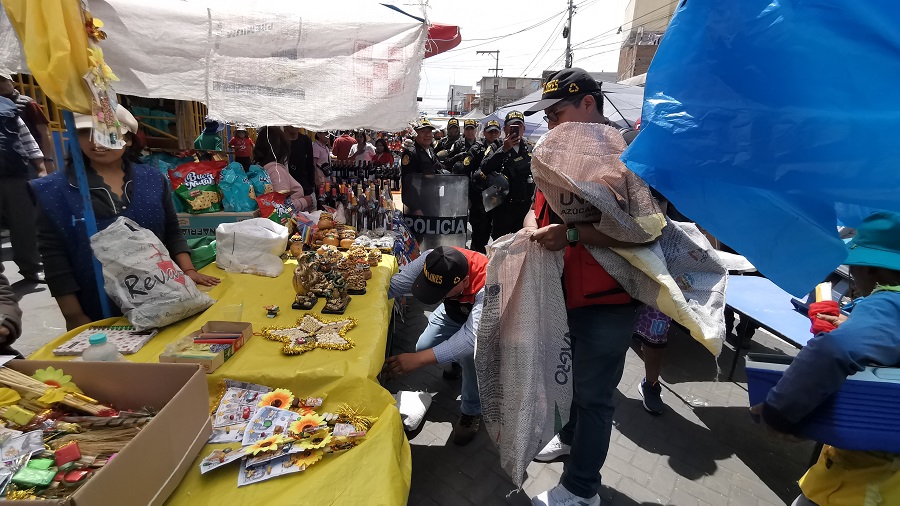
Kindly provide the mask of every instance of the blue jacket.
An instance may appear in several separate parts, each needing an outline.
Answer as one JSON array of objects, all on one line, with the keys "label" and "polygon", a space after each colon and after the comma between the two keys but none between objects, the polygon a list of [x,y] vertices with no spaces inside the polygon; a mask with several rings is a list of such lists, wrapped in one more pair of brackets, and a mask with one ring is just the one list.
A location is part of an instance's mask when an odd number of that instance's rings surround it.
[{"label": "blue jacket", "polygon": [[[77,185],[70,182],[66,172],[60,171],[44,178],[32,181],[31,185],[43,219],[49,220],[56,234],[62,241],[71,270],[77,284],[77,297],[85,314],[95,321],[103,318],[94,272],[93,256],[85,227],[81,197]],[[103,213],[97,216],[97,228],[102,231],[120,216],[128,217],[155,234],[161,241],[166,242],[166,206],[172,207],[171,199],[166,197],[165,182],[157,170],[145,165],[133,165],[129,193],[130,204],[118,214]],[[72,292],[68,290],[62,292],[54,286],[54,281],[49,274],[54,266],[48,266],[48,255],[42,243],[42,253],[48,274],[48,284],[54,297]],[[121,314],[115,306],[110,304],[116,314]]]},{"label": "blue jacket", "polygon": [[793,433],[802,420],[832,394],[838,391],[847,378],[870,365],[894,366],[900,363],[900,292],[888,291],[878,291],[860,301],[846,321],[830,333],[819,333],[800,351],[775,387],[769,391],[762,416],[766,423],[781,432]]}]

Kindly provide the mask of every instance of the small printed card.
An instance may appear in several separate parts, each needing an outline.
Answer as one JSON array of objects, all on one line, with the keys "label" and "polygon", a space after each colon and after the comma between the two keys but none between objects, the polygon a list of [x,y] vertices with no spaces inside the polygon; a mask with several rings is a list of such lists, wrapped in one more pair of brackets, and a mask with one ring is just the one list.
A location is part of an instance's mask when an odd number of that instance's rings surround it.
[{"label": "small printed card", "polygon": [[245,455],[245,448],[238,445],[232,445],[222,449],[216,449],[201,461],[200,469],[202,474],[237,460]]},{"label": "small printed card", "polygon": [[258,409],[246,428],[243,439],[243,445],[245,446],[253,444],[265,438],[275,435],[284,435],[286,436],[291,423],[299,419],[300,415],[294,412],[270,406],[264,406]]}]

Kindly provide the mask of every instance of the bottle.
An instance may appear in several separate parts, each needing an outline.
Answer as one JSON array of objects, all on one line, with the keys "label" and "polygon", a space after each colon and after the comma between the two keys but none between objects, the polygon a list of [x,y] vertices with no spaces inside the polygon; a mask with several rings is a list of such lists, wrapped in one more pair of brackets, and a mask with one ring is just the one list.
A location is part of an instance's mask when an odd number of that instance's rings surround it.
[{"label": "bottle", "polygon": [[326,196],[325,195],[325,185],[324,183],[319,186],[318,197],[318,209],[320,210],[324,210],[325,200]]},{"label": "bottle", "polygon": [[107,335],[102,333],[98,333],[90,336],[89,341],[90,345],[82,354],[83,361],[123,361],[126,359],[118,351],[115,344],[107,341]]}]

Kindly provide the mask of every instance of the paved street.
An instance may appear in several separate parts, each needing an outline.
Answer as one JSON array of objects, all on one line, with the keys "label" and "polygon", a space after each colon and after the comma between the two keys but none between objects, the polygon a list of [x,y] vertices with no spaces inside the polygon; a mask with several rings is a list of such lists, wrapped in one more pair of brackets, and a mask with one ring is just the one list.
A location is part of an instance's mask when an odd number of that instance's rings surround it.
[{"label": "paved street", "polygon": [[[728,505],[755,506],[789,504],[799,492],[795,482],[804,472],[813,450],[812,443],[787,443],[766,436],[749,418],[743,371],[740,365],[734,383],[725,380],[733,355],[728,347],[719,359],[721,381],[716,381],[716,360],[698,343],[680,332],[672,331],[663,374],[664,400],[670,408],[662,416],[651,416],[642,408],[638,387],[643,375],[643,363],[636,347],[628,353],[625,372],[619,387],[610,452],[602,471],[604,504],[621,505],[661,504],[683,506]],[[448,505],[530,504],[527,498],[557,484],[566,460],[546,464],[531,463],[523,492],[514,492],[514,486],[500,467],[497,451],[483,429],[474,442],[462,448],[451,441],[452,426],[458,417],[459,381],[443,380],[439,366],[432,366],[386,384],[389,389],[437,392],[424,424],[417,432],[408,434],[412,446],[413,474],[409,505]],[[431,308],[411,300],[403,321],[397,319],[394,352],[412,351]],[[759,330],[750,348],[741,351],[795,354],[794,348]]]},{"label": "paved street", "polygon": [[[636,350],[629,351],[624,376],[620,384],[611,447],[602,475],[604,504],[621,505],[667,504],[682,506],[718,505],[788,505],[798,493],[795,482],[802,474],[812,452],[812,443],[787,443],[766,436],[747,416],[747,393],[740,366],[734,384],[725,380],[733,355],[727,346],[719,360],[721,381],[716,381],[717,365],[713,357],[691,338],[673,331],[663,373],[664,399],[670,409],[659,417],[648,415],[641,406],[638,386],[643,376],[643,364]],[[523,492],[515,492],[514,486],[500,467],[497,452],[484,431],[470,444],[462,448],[451,443],[452,426],[458,417],[459,381],[445,381],[437,365],[385,384],[389,390],[422,390],[435,393],[434,401],[420,430],[408,435],[412,446],[413,474],[409,505],[454,505],[529,504],[528,497],[557,484],[566,459],[547,464],[531,463]],[[15,346],[26,355],[64,331],[64,322],[45,285],[24,284],[11,260],[11,248],[5,239],[2,250],[5,270],[25,310],[25,334]],[[403,319],[397,319],[394,352],[412,351],[418,335],[425,326],[430,308],[411,300]],[[759,330],[749,351],[794,354],[793,348]]]}]

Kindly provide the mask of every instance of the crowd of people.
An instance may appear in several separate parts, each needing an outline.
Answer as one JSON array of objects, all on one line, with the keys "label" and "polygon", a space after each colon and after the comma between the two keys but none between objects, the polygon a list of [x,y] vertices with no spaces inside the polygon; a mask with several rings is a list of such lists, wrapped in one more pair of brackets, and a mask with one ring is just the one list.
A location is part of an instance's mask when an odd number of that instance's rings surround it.
[{"label": "crowd of people", "polygon": [[[625,248],[639,245],[614,239],[590,223],[570,223],[554,211],[531,172],[532,146],[524,137],[525,116],[542,112],[551,130],[564,123],[607,124],[600,85],[583,69],[569,68],[548,77],[541,100],[525,111],[510,111],[502,121],[486,121],[479,139],[477,121],[450,119],[445,136],[436,139],[436,127],[426,119],[419,120],[404,143],[399,161],[404,181],[416,174],[453,174],[469,178],[470,247],[440,247],[425,252],[392,278],[388,295],[396,299],[410,293],[425,304],[437,304],[413,352],[388,357],[385,370],[402,375],[431,364],[447,364],[446,378],[462,377],[460,416],[454,427],[454,443],[465,446],[477,436],[481,421],[481,405],[474,361],[475,344],[484,304],[489,241],[524,229],[534,242],[549,251],[563,251],[563,287],[572,352],[573,398],[568,422],[535,458],[543,462],[570,455],[559,484],[533,498],[536,505],[599,505],[600,472],[609,447],[614,409],[613,396],[624,369],[626,353],[634,338],[640,339],[647,372],[640,389],[648,413],[664,413],[658,377],[670,319],[656,309],[639,303],[589,252],[587,246]],[[46,118],[34,101],[18,93],[9,76],[0,76],[0,218],[10,230],[14,259],[25,281],[48,284],[70,329],[103,318],[89,243],[80,215],[81,199],[71,157],[56,171]],[[900,214],[880,211],[865,220],[848,246],[847,263],[862,299],[849,318],[822,309],[810,317],[828,322],[799,354],[764,402],[751,408],[751,414],[773,434],[795,435],[805,418],[842,386],[846,378],[869,364],[894,366],[900,363],[900,335],[895,331],[900,312]],[[84,165],[98,227],[104,228],[120,216],[127,216],[159,236],[178,266],[197,284],[211,286],[220,280],[196,271],[172,204],[171,189],[159,172],[137,162],[141,146],[136,119],[122,106],[115,116],[126,132],[121,150],[98,146],[91,137],[92,117],[76,115],[80,159]],[[246,128],[235,128],[233,137],[225,144],[220,123],[209,119],[193,147],[204,152],[223,152],[227,146],[245,170],[255,163],[266,169],[275,190],[286,193],[301,210],[316,209],[316,192],[335,160],[394,166],[391,136],[344,131],[332,139],[328,132],[316,132],[312,138],[296,126],[258,128],[254,141]],[[827,447],[801,481],[802,494],[795,503],[800,506],[838,504],[835,494],[854,499],[872,486],[899,481],[895,455]],[[0,352],[16,352],[10,347],[21,332],[21,314],[0,269]],[[404,203],[416,201],[413,185],[403,184]],[[643,318],[663,325],[640,325]]]}]

